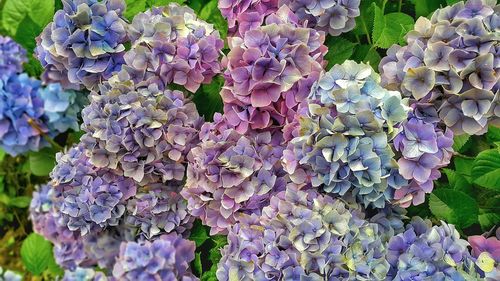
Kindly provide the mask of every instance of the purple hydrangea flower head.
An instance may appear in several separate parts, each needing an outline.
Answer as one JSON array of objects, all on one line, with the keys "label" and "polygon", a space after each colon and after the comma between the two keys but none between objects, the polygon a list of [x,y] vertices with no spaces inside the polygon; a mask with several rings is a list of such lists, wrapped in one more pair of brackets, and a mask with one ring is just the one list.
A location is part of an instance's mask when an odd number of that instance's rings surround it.
[{"label": "purple hydrangea flower head", "polygon": [[191,272],[189,268],[189,263],[194,260],[195,243],[184,239],[180,235],[174,234],[166,234],[153,241],[133,242],[123,243],[120,247],[120,252],[113,270],[113,277],[119,280],[184,280],[182,281],[199,280]]},{"label": "purple hydrangea flower head", "polygon": [[9,37],[0,36],[0,77],[5,78],[15,74],[21,73],[23,69],[23,63],[26,63],[28,60],[26,54],[26,50]]},{"label": "purple hydrangea flower head", "polygon": [[355,25],[355,17],[360,15],[359,5],[361,0],[331,0],[325,1],[303,0],[220,0],[218,6],[222,14],[228,20],[229,33],[240,37],[245,36],[245,32],[260,27],[265,21],[266,17],[276,12],[280,6],[288,6],[291,11],[297,15],[300,24],[312,28],[326,32],[333,36],[336,36],[349,31],[353,29]]},{"label": "purple hydrangea flower head", "polygon": [[184,165],[185,157],[191,148],[196,144],[198,131],[202,121],[193,102],[185,98],[182,92],[175,90],[159,90],[156,83],[146,88],[137,88],[132,81],[121,81],[112,79],[107,83],[100,86],[100,92],[92,94],[90,105],[84,108],[82,112],[83,122],[82,129],[87,133],[81,138],[82,146],[86,148],[90,163],[96,167],[111,169],[120,173],[125,177],[131,178],[142,185],[183,179],[185,169]]},{"label": "purple hydrangea flower head", "polygon": [[111,77],[112,73],[120,69],[123,62],[123,56],[125,49],[124,44],[127,40],[127,24],[123,17],[125,3],[121,0],[63,0],[63,10],[56,11],[53,21],[47,25],[42,33],[37,39],[36,55],[48,73],[44,77],[50,82],[60,82],[65,86],[69,86],[82,85],[89,89],[95,88],[98,83]]},{"label": "purple hydrangea flower head", "polygon": [[350,205],[339,199],[335,199],[327,195],[320,195],[315,189],[301,190],[292,184],[284,191],[280,192],[271,198],[270,205],[263,209],[262,215],[241,215],[240,221],[231,227],[228,236],[228,245],[223,248],[221,260],[218,265],[217,276],[218,280],[378,280],[384,280],[390,266],[385,258],[386,248],[381,236],[384,228],[376,223],[371,223],[363,218],[362,213],[356,203]]},{"label": "purple hydrangea flower head", "polygon": [[412,205],[418,205],[424,202],[426,193],[430,193],[433,189],[433,180],[437,180],[441,175],[438,169],[448,165],[453,153],[453,133],[451,129],[442,130],[439,124],[439,119],[436,109],[430,104],[413,104],[413,109],[407,121],[403,122],[401,126],[401,131],[394,139],[394,148],[402,154],[398,161],[399,168],[399,172],[404,179],[408,180],[408,184],[399,189],[395,193],[394,198],[400,206],[405,207]]},{"label": "purple hydrangea flower head", "polygon": [[459,233],[455,230],[454,226],[442,222],[440,226],[431,226],[430,221],[425,221],[415,216],[406,228],[406,231],[391,238],[387,247],[387,260],[391,267],[388,276],[389,280],[425,280],[430,278],[433,280],[466,280],[459,271],[464,262],[468,259],[469,255],[467,250],[468,242],[464,240],[460,239]]},{"label": "purple hydrangea flower head", "polygon": [[0,281],[21,281],[23,280],[23,276],[20,274],[16,272],[10,270],[6,270],[1,267],[0,268]]},{"label": "purple hydrangea flower head", "polygon": [[171,83],[183,86],[192,93],[196,92],[200,85],[209,83],[216,74],[221,72],[219,57],[224,44],[219,35],[218,31],[214,29],[212,25],[198,19],[194,12],[191,8],[179,5],[173,2],[164,7],[154,8],[135,16],[128,30],[129,37],[133,46],[125,55],[125,64],[122,75],[128,76],[140,86],[147,86],[155,82],[161,90]]},{"label": "purple hydrangea flower head", "polygon": [[382,209],[387,201],[393,200],[394,192],[405,184],[405,180],[399,175],[390,142],[397,131],[396,127],[407,118],[408,109],[399,93],[386,90],[379,85],[379,77],[368,65],[347,61],[343,64],[335,66],[321,77],[313,87],[308,100],[309,104],[307,114],[300,115],[295,134],[284,153],[283,162],[285,169],[296,184],[311,183],[313,187],[318,187],[327,192],[343,195],[349,192],[356,195],[359,201],[366,206],[371,205]]},{"label": "purple hydrangea flower head", "polygon": [[51,134],[60,133],[64,132],[70,129],[77,131],[79,130],[78,115],[85,102],[86,98],[85,96],[74,91],[68,90],[66,91],[62,89],[61,84],[58,83],[54,84],[49,84],[45,87],[40,89],[39,93],[44,102],[44,112],[48,119],[47,123]]},{"label": "purple hydrangea flower head", "polygon": [[72,271],[66,270],[63,277],[62,281],[110,281],[115,280],[112,278],[108,278],[104,273],[95,271],[94,269],[88,268],[83,268],[79,267]]},{"label": "purple hydrangea flower head", "polygon": [[62,199],[60,210],[61,216],[65,216],[67,223],[67,227],[72,231],[79,231],[82,235],[86,235],[91,231],[96,231],[106,227],[118,225],[120,220],[124,213],[126,208],[126,200],[135,195],[137,191],[136,183],[132,179],[124,177],[115,173],[115,171],[105,168],[98,168],[92,165],[82,146],[81,145],[70,148],[65,154],[61,153],[56,155],[57,165],[51,173],[52,183],[57,191],[61,193]]},{"label": "purple hydrangea flower head", "polygon": [[490,281],[497,280],[500,276],[500,240],[496,237],[492,237],[486,238],[481,235],[476,236],[469,236],[468,240],[472,249],[471,253],[473,258],[475,259],[475,263],[481,274],[486,280]]},{"label": "purple hydrangea flower head", "polygon": [[260,213],[263,207],[268,204],[270,195],[284,187],[285,183],[284,173],[280,164],[280,160],[283,149],[281,145],[282,135],[279,130],[260,132],[253,132],[245,135],[241,135],[233,129],[227,129],[223,119],[218,115],[215,123],[206,123],[201,130],[200,137],[202,141],[197,147],[193,148],[188,156],[188,163],[186,184],[181,192],[182,196],[188,200],[188,208],[193,216],[199,217],[203,223],[211,227],[211,234],[227,233],[228,228],[237,221],[238,213]]},{"label": "purple hydrangea flower head", "polygon": [[483,0],[469,0],[436,11],[430,20],[423,17],[417,20],[414,30],[409,32],[406,38],[407,46],[394,45],[389,49],[386,57],[382,59],[379,68],[384,86],[390,89],[400,89],[405,96],[411,97],[411,103],[433,104],[442,123],[448,127],[457,135],[466,133],[472,135],[485,133],[489,124],[499,124],[500,110],[496,108],[498,104],[498,95],[500,88],[500,62],[498,58],[500,37],[497,32],[500,26],[498,12],[498,5],[495,1]]},{"label": "purple hydrangea flower head", "polygon": [[224,111],[228,124],[235,127],[239,133],[244,133],[250,129],[263,129],[271,127],[281,127],[291,121],[307,96],[313,83],[317,80],[324,64],[323,57],[326,52],[326,48],[323,44],[324,40],[324,34],[313,29],[302,27],[297,24],[297,17],[284,5],[279,11],[266,19],[266,25],[246,32],[242,38],[238,37],[232,38],[229,43],[231,49],[226,60],[227,69],[224,74],[225,82],[221,95],[224,102]]},{"label": "purple hydrangea flower head", "polygon": [[183,187],[182,182],[170,181],[165,183],[150,185],[140,188],[138,194],[127,201],[127,213],[124,220],[128,227],[134,229],[138,229],[142,236],[148,239],[163,233],[169,233],[174,232],[185,235],[192,228],[194,217],[189,214],[187,201],[181,196],[180,192]]},{"label": "purple hydrangea flower head", "polygon": [[36,151],[40,148],[47,145],[47,143],[42,136],[48,133],[46,116],[44,116],[44,103],[39,94],[40,82],[27,76],[26,74],[15,75],[0,80],[0,145],[4,151],[13,156],[29,151]]}]

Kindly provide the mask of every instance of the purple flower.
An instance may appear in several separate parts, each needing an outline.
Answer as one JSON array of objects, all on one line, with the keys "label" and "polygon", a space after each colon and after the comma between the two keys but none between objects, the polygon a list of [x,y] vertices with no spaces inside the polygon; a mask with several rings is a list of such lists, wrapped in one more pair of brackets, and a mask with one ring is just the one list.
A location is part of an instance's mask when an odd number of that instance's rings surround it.
[{"label": "purple flower", "polygon": [[21,73],[23,69],[23,63],[26,63],[28,61],[26,55],[26,50],[9,37],[0,36],[0,77],[7,78],[15,74]]}]

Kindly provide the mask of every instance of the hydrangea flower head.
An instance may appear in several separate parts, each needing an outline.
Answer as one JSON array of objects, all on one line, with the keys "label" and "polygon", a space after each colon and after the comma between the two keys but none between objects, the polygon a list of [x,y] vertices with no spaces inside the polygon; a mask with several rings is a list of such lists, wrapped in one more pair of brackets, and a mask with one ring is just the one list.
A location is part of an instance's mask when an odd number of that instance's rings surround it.
[{"label": "hydrangea flower head", "polygon": [[9,37],[0,36],[0,77],[5,78],[15,74],[21,73],[23,69],[23,63],[28,61],[26,54],[26,50]]},{"label": "hydrangea flower head", "polygon": [[56,83],[54,84],[49,84],[45,87],[40,89],[39,94],[44,102],[44,113],[48,118],[47,123],[51,134],[64,132],[70,129],[77,131],[79,131],[78,116],[85,101],[86,96],[70,90],[66,91],[62,89],[61,84]]},{"label": "hydrangea flower head", "polygon": [[355,204],[349,205],[339,199],[334,199],[328,195],[321,195],[314,189],[302,190],[293,185],[288,185],[286,191],[282,191],[271,198],[271,204],[263,209],[262,215],[242,215],[239,223],[231,227],[228,236],[229,244],[222,249],[223,256],[218,266],[217,275],[218,280],[380,280],[384,280],[390,266],[385,257],[385,241],[380,238],[384,228],[376,223],[371,223],[364,219]]},{"label": "hydrangea flower head", "polygon": [[41,137],[49,132],[46,123],[46,116],[44,116],[44,103],[38,93],[40,86],[40,82],[31,78],[26,74],[15,75],[0,79],[0,145],[4,151],[13,156],[28,151],[37,151],[48,143]]},{"label": "hydrangea flower head", "polygon": [[430,278],[437,280],[466,280],[458,270],[467,259],[469,255],[467,250],[468,242],[459,238],[459,234],[453,226],[442,222],[440,226],[431,226],[430,221],[425,221],[416,216],[406,228],[406,231],[391,238],[388,244],[387,259],[391,267],[388,276],[389,280],[424,280]]},{"label": "hydrangea flower head", "polygon": [[186,281],[198,279],[192,275],[189,268],[189,264],[194,258],[195,243],[184,239],[180,235],[174,234],[163,235],[154,241],[134,242],[122,243],[119,256],[113,269],[113,276],[118,280],[124,280],[128,281],[137,280],[182,280]]},{"label": "hydrangea flower head", "polygon": [[133,180],[117,174],[112,170],[104,168],[98,168],[92,165],[83,148],[79,145],[71,148],[65,154],[61,153],[56,155],[57,165],[51,173],[52,183],[54,187],[61,195],[63,202],[61,202],[60,211],[61,215],[65,217],[67,222],[67,227],[72,231],[79,231],[81,235],[85,235],[92,231],[96,231],[104,228],[110,226],[118,225],[120,220],[124,213],[126,208],[126,200],[135,195],[137,191],[136,184]]},{"label": "hydrangea flower head", "polygon": [[197,147],[193,148],[188,156],[188,163],[186,184],[181,193],[188,201],[188,207],[192,215],[200,218],[203,223],[211,227],[211,234],[226,233],[228,228],[236,222],[238,213],[260,213],[262,207],[268,204],[270,195],[274,192],[283,188],[285,183],[284,174],[279,161],[281,157],[283,149],[281,145],[283,135],[278,131],[270,131],[241,135],[233,129],[228,129],[218,122],[224,122],[221,116],[217,114],[215,123],[206,123],[201,130],[200,136],[201,142]]},{"label": "hydrangea flower head", "polygon": [[407,121],[403,122],[401,126],[402,130],[394,139],[394,148],[402,154],[398,162],[399,168],[399,172],[404,179],[408,180],[408,184],[399,189],[395,193],[394,198],[401,206],[406,207],[412,205],[418,205],[424,202],[426,193],[430,193],[433,189],[433,180],[437,180],[441,175],[438,169],[448,165],[453,154],[453,133],[450,129],[442,130],[439,125],[439,120],[436,109],[432,105],[426,104],[413,104],[413,109]]},{"label": "hydrangea flower head", "polygon": [[161,90],[171,83],[179,85],[194,93],[202,83],[208,84],[216,74],[221,72],[221,66],[219,62],[219,56],[224,44],[219,35],[218,31],[214,30],[213,26],[197,18],[192,9],[175,3],[171,3],[164,7],[154,8],[135,16],[128,30],[132,46],[131,50],[126,53],[124,58],[126,64],[122,74],[129,77],[141,86],[147,86],[152,83],[156,83]]},{"label": "hydrangea flower head", "polygon": [[480,234],[476,236],[469,236],[468,240],[472,249],[471,253],[473,258],[475,258],[475,263],[482,275],[487,281],[493,280],[497,280],[500,276],[500,240],[496,237],[492,237],[486,238]]},{"label": "hydrangea flower head", "polygon": [[395,45],[389,49],[386,57],[381,61],[379,68],[384,86],[393,89],[400,89],[405,96],[411,97],[412,103],[433,104],[438,112],[439,119],[457,135],[466,133],[471,135],[485,133],[489,124],[499,124],[500,111],[498,94],[500,87],[499,79],[500,65],[498,58],[498,46],[500,39],[498,32],[500,25],[498,18],[498,6],[495,1],[481,0],[468,0],[437,10],[430,20],[422,17],[416,21],[414,30],[409,32],[406,38],[408,45],[403,47]]},{"label": "hydrangea flower head", "polygon": [[24,277],[20,274],[10,270],[4,270],[1,266],[0,269],[0,281],[21,281],[23,278]]},{"label": "hydrangea flower head", "polygon": [[56,11],[53,21],[47,25],[42,33],[37,39],[36,54],[42,65],[50,73],[44,76],[50,80],[44,82],[60,82],[64,84],[82,85],[89,89],[95,87],[98,83],[111,77],[112,73],[120,69],[123,62],[123,56],[125,49],[124,44],[127,40],[127,24],[123,17],[125,3],[121,0],[63,0],[63,10]]},{"label": "hydrangea flower head", "polygon": [[300,24],[307,24],[307,27],[326,32],[333,36],[336,36],[349,31],[353,29],[355,25],[355,17],[360,15],[359,5],[361,0],[340,0],[318,1],[314,0],[310,1],[298,0],[219,0],[218,6],[222,14],[228,20],[229,33],[239,36],[245,36],[246,31],[258,28],[265,22],[266,17],[276,12],[280,6],[288,6],[292,12],[296,14],[300,20]]},{"label": "hydrangea flower head", "polygon": [[100,86],[100,92],[92,94],[90,105],[84,108],[82,112],[83,122],[82,128],[86,133],[81,140],[82,144],[87,150],[90,163],[99,168],[107,168],[117,171],[124,176],[133,179],[142,185],[183,179],[185,169],[184,165],[185,157],[191,148],[196,144],[198,131],[202,121],[193,102],[185,98],[181,91],[173,90],[159,90],[156,83],[146,88],[139,88],[131,81],[121,81],[116,80]]},{"label": "hydrangea flower head", "polygon": [[66,270],[63,277],[62,281],[106,281],[111,280],[107,278],[105,274],[101,272],[97,272],[94,270],[90,268],[83,268],[79,267],[72,271]]},{"label": "hydrangea flower head", "polygon": [[386,202],[392,200],[395,191],[405,184],[405,180],[399,175],[390,142],[396,131],[395,126],[406,119],[408,109],[399,93],[386,90],[379,85],[379,77],[368,65],[347,61],[343,64],[335,66],[321,77],[313,87],[308,99],[309,107],[306,114],[300,115],[298,124],[294,131],[294,136],[284,153],[283,162],[285,169],[290,175],[293,182],[300,184],[311,182],[314,187],[318,187],[327,192],[343,195],[349,192],[357,196],[358,200],[366,206],[371,205],[378,208],[383,208]]},{"label": "hydrangea flower head", "polygon": [[297,19],[285,5],[279,11],[266,19],[266,25],[247,32],[242,38],[235,37],[229,42],[231,50],[227,56],[227,69],[224,74],[225,82],[221,95],[224,102],[224,111],[228,124],[235,127],[239,133],[244,133],[250,129],[263,129],[271,127],[281,127],[291,120],[308,94],[311,86],[318,78],[324,64],[323,57],[326,52],[326,48],[323,44],[324,40],[324,34],[313,29],[302,27],[297,24]]}]

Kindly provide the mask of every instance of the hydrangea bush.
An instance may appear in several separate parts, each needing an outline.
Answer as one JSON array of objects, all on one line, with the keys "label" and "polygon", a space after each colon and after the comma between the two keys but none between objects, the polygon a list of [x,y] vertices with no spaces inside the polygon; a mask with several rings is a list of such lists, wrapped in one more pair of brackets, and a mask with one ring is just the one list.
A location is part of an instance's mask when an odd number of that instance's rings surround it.
[{"label": "hydrangea bush", "polygon": [[493,0],[470,0],[453,4],[446,0],[390,1],[332,0],[325,1],[279,0],[191,0],[184,2],[103,0],[21,1],[5,0],[0,7],[0,233],[0,280],[41,279],[75,281],[170,280],[500,280],[499,182],[500,108],[498,65],[500,6]]}]

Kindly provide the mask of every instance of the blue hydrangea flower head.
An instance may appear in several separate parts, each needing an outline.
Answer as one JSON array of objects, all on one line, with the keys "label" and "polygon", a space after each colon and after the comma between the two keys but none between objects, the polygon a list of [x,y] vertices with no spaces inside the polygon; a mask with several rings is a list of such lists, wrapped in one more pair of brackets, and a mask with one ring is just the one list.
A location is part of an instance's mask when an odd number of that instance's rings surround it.
[{"label": "blue hydrangea flower head", "polygon": [[9,37],[0,36],[0,77],[10,77],[11,75],[21,73],[23,69],[23,63],[26,63],[28,60],[26,54],[26,50]]},{"label": "blue hydrangea flower head", "polygon": [[48,24],[37,39],[36,55],[48,73],[42,77],[47,78],[46,83],[61,82],[65,88],[77,88],[80,84],[89,89],[96,87],[98,83],[111,77],[113,73],[121,68],[125,48],[123,44],[127,39],[126,29],[127,25],[123,17],[125,3],[121,0],[63,0],[63,9],[56,12],[52,22]]},{"label": "blue hydrangea flower head", "polygon": [[0,146],[10,155],[15,155],[29,151],[36,151],[48,144],[41,135],[49,133],[46,124],[46,116],[44,116],[44,104],[39,95],[40,82],[31,78],[26,74],[15,75],[0,79]]},{"label": "blue hydrangea flower head", "polygon": [[343,196],[348,192],[353,194],[366,206],[371,205],[378,208],[383,208],[387,202],[392,200],[395,191],[405,184],[405,180],[399,175],[394,153],[390,145],[400,123],[406,119],[409,110],[399,92],[389,91],[379,86],[380,79],[370,66],[347,61],[341,65],[336,65],[322,76],[313,87],[308,100],[308,112],[299,116],[292,133],[295,137],[290,141],[283,157],[283,163],[293,182],[300,184],[310,181],[312,185],[325,191]]}]

